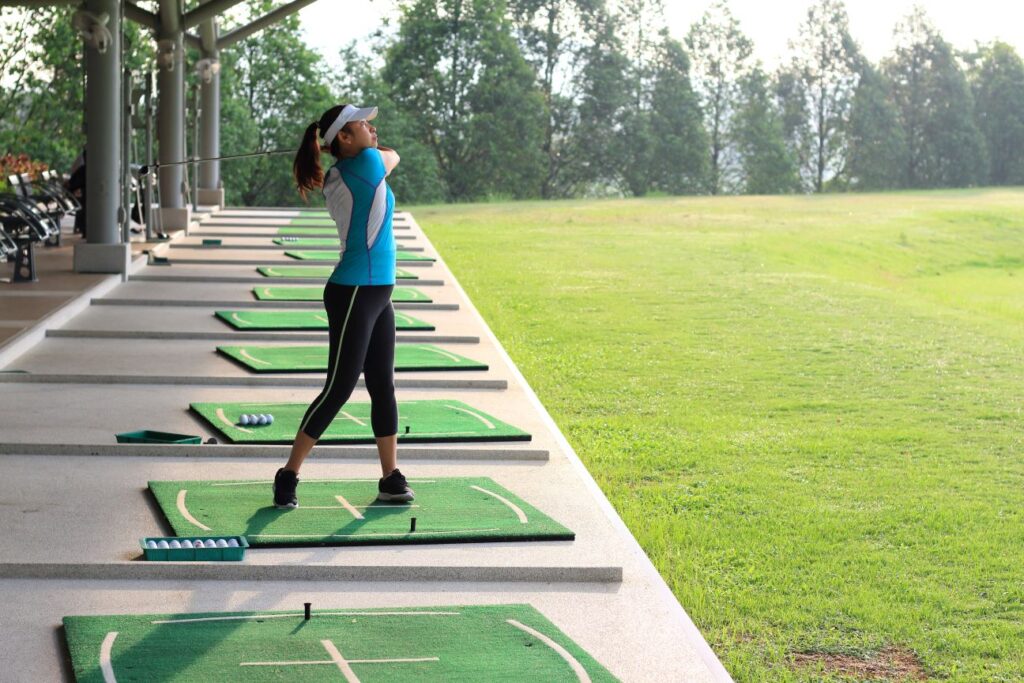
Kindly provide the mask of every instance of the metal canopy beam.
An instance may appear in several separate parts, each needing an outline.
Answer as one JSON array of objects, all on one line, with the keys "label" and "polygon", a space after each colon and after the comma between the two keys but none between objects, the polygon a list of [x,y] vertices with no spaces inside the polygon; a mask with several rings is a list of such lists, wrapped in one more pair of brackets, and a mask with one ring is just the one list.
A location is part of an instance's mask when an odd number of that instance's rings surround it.
[{"label": "metal canopy beam", "polygon": [[152,13],[141,8],[131,2],[125,2],[124,7],[125,18],[142,25],[155,31],[159,30],[159,20],[156,14]]},{"label": "metal canopy beam", "polygon": [[222,50],[275,23],[311,4],[317,0],[296,0],[282,6],[247,25],[230,32],[218,39],[218,49]]},{"label": "metal canopy beam", "polygon": [[182,21],[182,27],[187,29],[200,24],[216,17],[236,4],[240,4],[243,0],[208,0],[205,3],[184,14]]}]

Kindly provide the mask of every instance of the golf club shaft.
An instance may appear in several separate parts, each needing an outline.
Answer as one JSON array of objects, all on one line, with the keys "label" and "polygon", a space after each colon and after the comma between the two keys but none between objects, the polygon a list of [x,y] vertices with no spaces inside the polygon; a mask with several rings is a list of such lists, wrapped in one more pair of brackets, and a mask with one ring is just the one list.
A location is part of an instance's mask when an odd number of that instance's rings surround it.
[{"label": "golf club shaft", "polygon": [[192,158],[181,161],[156,163],[142,166],[138,175],[143,176],[162,167],[175,166],[224,160],[255,157],[285,154],[295,154],[297,150],[291,149],[282,149],[278,150],[272,150],[207,158]]}]

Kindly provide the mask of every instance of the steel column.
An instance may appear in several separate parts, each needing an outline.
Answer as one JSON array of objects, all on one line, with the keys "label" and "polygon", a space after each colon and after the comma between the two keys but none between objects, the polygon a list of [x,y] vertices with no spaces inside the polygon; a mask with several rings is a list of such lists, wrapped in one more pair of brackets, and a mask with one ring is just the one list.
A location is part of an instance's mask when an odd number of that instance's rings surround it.
[{"label": "steel column", "polygon": [[[158,89],[159,95],[157,120],[158,162],[180,161],[185,158],[184,132],[185,128],[184,113],[184,56],[180,4],[180,0],[160,0],[160,30],[158,36]],[[161,209],[181,209],[185,207],[182,188],[182,170],[180,166],[171,166],[161,170],[159,177]]]},{"label": "steel column", "polygon": [[[209,81],[200,78],[201,100],[200,107],[202,111],[200,135],[199,156],[203,158],[214,158],[220,156],[220,84],[219,69],[211,69]],[[217,194],[221,187],[220,168],[219,161],[201,163],[199,169],[198,186],[202,197],[199,202],[206,204],[210,202],[206,197]],[[216,46],[218,30],[216,20],[210,20],[200,25],[200,34],[203,45],[202,58],[214,60],[218,64],[219,52]]]},{"label": "steel column", "polygon": [[91,244],[116,244],[121,242],[118,212],[120,201],[120,157],[122,116],[121,107],[121,33],[120,8],[117,0],[87,0],[82,8],[95,16],[108,15],[107,27],[112,40],[103,54],[87,43],[84,48],[87,80],[85,121],[87,134],[87,183],[86,212],[87,242]]}]

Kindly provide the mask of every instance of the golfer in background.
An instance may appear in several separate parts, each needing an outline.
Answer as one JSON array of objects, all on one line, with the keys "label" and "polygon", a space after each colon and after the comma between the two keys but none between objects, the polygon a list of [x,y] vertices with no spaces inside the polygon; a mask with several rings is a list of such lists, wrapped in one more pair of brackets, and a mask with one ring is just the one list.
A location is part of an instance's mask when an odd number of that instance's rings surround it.
[{"label": "golfer in background", "polygon": [[[279,508],[298,507],[296,492],[299,469],[315,444],[349,398],[362,371],[371,401],[371,422],[383,472],[377,488],[379,501],[413,501],[413,493],[397,466],[398,413],[394,387],[395,318],[391,298],[396,274],[396,248],[392,225],[394,196],[385,179],[400,161],[396,151],[379,145],[375,127],[370,123],[377,115],[377,107],[361,108],[348,104],[332,107],[307,128],[292,167],[300,196],[322,187],[330,215],[336,223],[340,241],[340,258],[324,289],[323,299],[329,321],[329,353],[325,387],[307,409],[301,422],[287,462],[276,474],[273,489],[275,505]],[[325,172],[321,165],[321,150],[328,150],[336,162]]]}]

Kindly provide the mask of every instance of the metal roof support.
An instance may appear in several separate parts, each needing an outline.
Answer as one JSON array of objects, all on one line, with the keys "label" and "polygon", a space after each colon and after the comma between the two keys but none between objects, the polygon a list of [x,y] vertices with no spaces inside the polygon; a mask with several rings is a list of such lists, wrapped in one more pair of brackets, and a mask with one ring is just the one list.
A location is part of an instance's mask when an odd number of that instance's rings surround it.
[{"label": "metal roof support", "polygon": [[121,165],[122,104],[121,99],[122,78],[121,57],[122,31],[119,0],[87,0],[76,14],[76,24],[83,36],[86,74],[85,119],[87,134],[87,152],[86,215],[87,241],[75,245],[74,264],[76,272],[127,273],[130,246],[122,242],[120,229]]},{"label": "metal roof support", "polygon": [[[217,47],[217,23],[215,18],[200,24],[201,48],[202,60],[210,60],[204,64],[200,61],[200,106],[202,111],[199,147],[200,157],[212,159],[220,156],[219,142],[220,108],[219,51]],[[224,206],[224,194],[220,176],[219,161],[210,161],[199,164],[198,191],[198,203],[202,205],[215,205]]]},{"label": "metal roof support", "polygon": [[218,48],[223,49],[230,46],[247,37],[275,23],[311,4],[317,0],[295,0],[276,9],[243,27],[231,31],[218,39]]},{"label": "metal roof support", "polygon": [[206,2],[186,13],[183,18],[182,27],[185,29],[202,24],[216,17],[233,6],[241,3],[244,0],[207,0]]},{"label": "metal roof support", "polygon": [[[184,130],[184,55],[180,0],[160,0],[157,60],[158,73],[157,78],[159,98],[157,116],[157,132],[159,144],[158,163],[178,162],[185,159]],[[192,213],[184,198],[182,166],[168,166],[160,170],[159,179],[162,225],[165,231],[182,229],[187,230]]]},{"label": "metal roof support", "polygon": [[126,1],[124,5],[125,18],[135,22],[153,30],[157,31],[159,27],[159,18],[154,14],[139,7],[132,2]]}]

